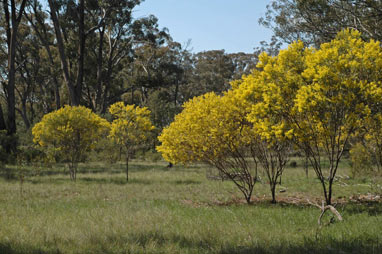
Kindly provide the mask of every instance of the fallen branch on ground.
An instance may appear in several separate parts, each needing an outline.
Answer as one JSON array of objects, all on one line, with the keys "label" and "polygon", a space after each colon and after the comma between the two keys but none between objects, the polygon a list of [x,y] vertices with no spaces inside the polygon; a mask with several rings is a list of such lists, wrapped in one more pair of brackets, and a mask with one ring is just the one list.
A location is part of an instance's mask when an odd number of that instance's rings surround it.
[{"label": "fallen branch on ground", "polygon": [[321,213],[318,219],[318,225],[321,225],[321,220],[326,211],[329,210],[335,215],[336,215],[339,221],[342,221],[343,219],[339,212],[337,211],[335,207],[331,205],[326,205],[326,207],[323,200],[321,206],[316,203],[311,202],[308,198],[308,203],[319,208],[321,211]]}]

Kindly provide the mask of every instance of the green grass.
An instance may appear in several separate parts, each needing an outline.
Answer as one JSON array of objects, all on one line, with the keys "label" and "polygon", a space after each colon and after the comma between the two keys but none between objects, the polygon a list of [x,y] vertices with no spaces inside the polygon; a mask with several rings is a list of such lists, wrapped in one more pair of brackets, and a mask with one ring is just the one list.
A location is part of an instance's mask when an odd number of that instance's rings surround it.
[{"label": "green grass", "polygon": [[[382,203],[351,203],[348,197],[375,192],[371,179],[349,179],[345,177],[336,182],[334,192],[334,200],[344,200],[337,208],[344,218],[344,222],[338,222],[318,228],[317,219],[320,213],[318,208],[299,203],[308,197],[312,200],[321,200],[321,187],[311,170],[307,179],[301,167],[286,169],[280,189],[287,189],[282,193],[277,193],[278,205],[269,204],[270,196],[269,188],[265,181],[256,184],[254,196],[255,202],[251,205],[246,205],[240,193],[233,184],[227,181],[211,181],[206,179],[206,166],[198,165],[188,167],[178,166],[168,169],[163,161],[155,163],[135,161],[131,164],[129,184],[125,182],[124,165],[107,165],[96,163],[81,165],[77,183],[70,182],[68,175],[62,174],[64,166],[40,170],[39,175],[26,177],[22,185],[19,180],[7,181],[0,179],[0,254],[97,253],[277,253],[382,253]],[[338,173],[343,176],[347,174],[345,162]],[[327,215],[325,223],[331,218]],[[293,205],[294,199],[300,200]]]}]

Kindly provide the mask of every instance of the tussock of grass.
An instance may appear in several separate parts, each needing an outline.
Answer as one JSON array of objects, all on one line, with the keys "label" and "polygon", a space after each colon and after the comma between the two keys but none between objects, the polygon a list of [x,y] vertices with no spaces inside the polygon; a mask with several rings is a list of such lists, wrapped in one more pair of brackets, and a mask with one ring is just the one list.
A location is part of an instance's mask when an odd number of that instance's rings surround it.
[{"label": "tussock of grass", "polygon": [[[99,253],[276,253],[382,253],[381,223],[382,219],[382,203],[355,203],[343,202],[337,207],[344,218],[344,222],[336,222],[320,228],[316,224],[320,212],[317,208],[300,203],[294,204],[287,198],[299,196],[302,201],[307,194],[312,200],[321,199],[321,188],[311,171],[308,179],[300,167],[287,169],[281,187],[287,191],[278,194],[279,204],[273,205],[269,203],[269,188],[265,181],[255,185],[255,203],[251,205],[244,204],[240,193],[233,184],[227,181],[212,181],[205,179],[206,169],[204,165],[197,165],[189,168],[181,166],[168,169],[165,163],[132,162],[129,183],[125,182],[124,168],[120,165],[89,164],[81,166],[77,182],[72,184],[67,175],[62,174],[63,167],[49,169],[51,173],[26,177],[22,186],[18,180],[7,181],[0,179],[0,254]],[[369,181],[361,183],[357,180],[345,179],[346,186],[337,181],[334,192],[336,197],[347,197],[371,192]],[[326,223],[331,219],[329,215],[323,219]]]}]

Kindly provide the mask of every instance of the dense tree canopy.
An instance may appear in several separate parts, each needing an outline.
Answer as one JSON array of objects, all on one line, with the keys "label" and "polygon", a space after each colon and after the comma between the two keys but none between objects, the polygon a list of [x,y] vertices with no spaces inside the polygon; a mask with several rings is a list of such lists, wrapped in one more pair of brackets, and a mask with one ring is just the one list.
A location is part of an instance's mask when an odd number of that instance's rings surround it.
[{"label": "dense tree canopy", "polygon": [[[377,112],[375,108],[381,98],[381,48],[379,42],[372,40],[365,42],[357,30],[344,30],[338,34],[331,42],[322,44],[319,49],[305,48],[302,42],[296,42],[292,44],[285,50],[280,51],[279,55],[274,57],[263,54],[258,65],[259,70],[247,77],[239,88],[242,92],[243,96],[253,103],[252,110],[249,119],[258,130],[260,134],[268,139],[274,137],[278,140],[289,137],[294,139],[294,143],[306,153],[323,187],[324,194],[327,204],[331,203],[333,181],[338,168],[338,164],[351,137],[355,132],[363,127],[366,119]],[[322,164],[322,156],[326,157],[329,162],[328,175]]]},{"label": "dense tree canopy", "polygon": [[109,123],[104,119],[100,117],[89,109],[82,106],[66,106],[58,110],[45,115],[40,122],[33,127],[32,132],[34,137],[33,141],[42,147],[48,149],[53,149],[54,154],[59,154],[62,160],[67,160],[69,163],[69,167],[72,181],[76,179],[77,163],[81,161],[86,152],[93,148],[99,139],[107,134],[109,127]]},{"label": "dense tree canopy", "polygon": [[110,106],[109,110],[111,115],[115,118],[111,124],[110,132],[109,137],[110,138],[125,149],[126,155],[126,177],[128,181],[128,165],[129,159],[144,141],[150,136],[150,132],[155,128],[152,124],[150,120],[150,112],[147,108],[143,107],[143,108],[133,105],[126,105],[122,102],[118,102]]},{"label": "dense tree canopy", "polygon": [[372,38],[378,40],[382,40],[382,32],[380,28],[382,25],[382,5],[381,1],[367,0],[279,0],[268,3],[266,15],[260,19],[260,23],[274,31],[274,35],[284,43],[289,44],[297,40],[301,40],[308,45],[314,45],[318,48],[321,43],[327,42],[335,38],[337,33],[342,30],[348,28],[356,29],[362,32],[364,38]]},{"label": "dense tree canopy", "polygon": [[[174,122],[164,130],[159,139],[163,144],[157,148],[168,161],[175,162],[205,161],[215,166],[225,174],[230,175],[230,170],[242,170],[248,165],[245,159],[246,154],[251,154],[255,163],[259,162],[267,174],[275,203],[275,186],[285,167],[292,144],[300,149],[305,153],[322,185],[326,204],[331,206],[333,182],[337,172],[338,166],[351,137],[368,128],[375,134],[366,132],[365,139],[379,150],[378,130],[380,123],[380,104],[382,93],[381,76],[382,60],[382,52],[379,42],[372,40],[366,42],[358,31],[347,29],[337,34],[336,38],[327,43],[323,43],[319,48],[306,48],[302,41],[295,42],[276,56],[271,56],[266,53],[261,54],[256,68],[252,73],[232,83],[233,89],[219,96],[211,92],[195,98],[184,104],[183,112],[176,116]],[[322,158],[326,158],[329,163],[328,169],[324,167]],[[248,193],[243,192],[248,199]]]},{"label": "dense tree canopy", "polygon": [[251,134],[251,129],[246,123],[246,108],[241,100],[236,100],[231,90],[223,96],[216,95],[215,93],[209,93],[192,99],[184,104],[182,112],[176,116],[174,122],[171,123],[169,127],[165,128],[159,138],[162,144],[157,149],[163,156],[167,160],[173,163],[185,163],[199,161],[205,162],[214,166],[226,177],[234,182],[243,194],[248,202],[250,201],[256,179],[257,169],[256,161],[252,157],[251,149],[257,141],[257,137]]}]

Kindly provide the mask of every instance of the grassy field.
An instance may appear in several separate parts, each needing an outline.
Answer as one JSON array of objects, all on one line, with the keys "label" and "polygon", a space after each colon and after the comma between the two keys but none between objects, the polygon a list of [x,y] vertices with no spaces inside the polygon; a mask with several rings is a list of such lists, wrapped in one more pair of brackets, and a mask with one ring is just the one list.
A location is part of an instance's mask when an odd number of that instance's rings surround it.
[{"label": "grassy field", "polygon": [[[42,175],[25,178],[22,184],[19,180],[6,181],[0,178],[0,254],[101,253],[284,253],[382,253],[382,202],[354,201],[360,198],[382,193],[381,180],[359,179],[354,180],[347,177],[347,164],[343,163],[334,191],[334,200],[340,203],[337,207],[345,220],[320,227],[316,223],[321,210],[306,204],[306,197],[317,202],[321,199],[321,187],[311,170],[307,179],[301,167],[289,168],[285,171],[277,196],[279,203],[274,205],[270,204],[270,192],[264,177],[262,183],[256,183],[253,204],[248,206],[234,185],[227,181],[211,181],[206,178],[207,166],[197,165],[188,167],[178,166],[168,169],[164,162],[156,162],[132,161],[129,180],[126,184],[123,165],[86,164],[81,166],[77,182],[71,182],[68,175],[63,173],[64,168],[58,166],[51,169],[41,170]],[[328,214],[325,218],[325,224],[332,217]]]}]

